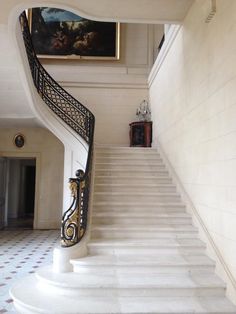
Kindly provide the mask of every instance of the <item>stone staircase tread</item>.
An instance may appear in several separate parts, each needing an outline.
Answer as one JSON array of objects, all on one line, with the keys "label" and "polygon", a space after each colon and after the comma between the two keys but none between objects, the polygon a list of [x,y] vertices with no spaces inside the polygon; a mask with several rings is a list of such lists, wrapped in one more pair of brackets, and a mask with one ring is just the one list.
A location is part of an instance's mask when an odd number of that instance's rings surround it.
[{"label": "stone staircase tread", "polygon": [[[158,178],[157,178],[153,176],[148,175],[144,176],[142,173],[140,176],[140,179],[152,179],[157,181],[162,178],[168,179],[171,180],[171,178],[167,176],[161,177],[163,176],[158,176]],[[95,179],[98,178],[105,178],[109,179],[111,178],[110,174],[109,176],[105,174],[99,175],[101,174],[97,175],[96,175]],[[131,178],[129,175],[125,174],[121,176],[119,176],[119,179],[123,178],[123,179],[127,178],[132,180],[132,176]],[[138,173],[137,176],[134,178],[137,178],[138,177]],[[118,178],[116,177],[115,177],[113,178]]]},{"label": "stone staircase tread", "polygon": [[168,174],[168,170],[162,165],[152,165],[148,164],[144,165],[132,164],[125,164],[107,165],[109,164],[100,165],[96,164],[98,165],[95,165],[95,173],[101,171],[108,172],[112,171],[123,172],[125,171],[130,172],[141,173],[150,171],[155,173],[158,172]]},{"label": "stone staircase tread", "polygon": [[125,208],[127,205],[127,207],[136,206],[138,208],[142,207],[144,211],[145,210],[148,211],[148,208],[155,208],[161,207],[166,208],[171,207],[180,208],[184,209],[185,208],[184,205],[183,206],[181,202],[176,203],[170,202],[162,203],[164,202],[145,202],[143,203],[139,202],[138,204],[131,201],[123,202],[119,202],[111,200],[112,201],[102,201],[94,200],[94,207],[105,206],[109,206],[113,207],[115,206]]},{"label": "stone staircase tread", "polygon": [[154,213],[154,214],[159,213],[167,214],[172,213],[186,213],[186,209],[184,207],[172,206],[165,206],[167,207],[161,206],[157,207],[147,206],[143,206],[135,207],[133,210],[131,206],[129,207],[128,205],[124,207],[122,206],[117,206],[113,204],[96,204],[93,209],[93,213],[98,213],[102,212],[107,213],[113,212],[122,213],[136,213],[138,214],[143,212],[147,215]]},{"label": "stone staircase tread", "polygon": [[[144,221],[136,220],[135,223],[139,228],[140,226],[140,231],[143,224],[144,222],[146,226],[146,229],[150,229],[152,227],[156,226],[157,228],[157,230],[162,230],[159,228],[163,228],[184,229],[189,226],[192,226],[189,221],[173,221],[167,222],[159,221],[151,222],[150,219]],[[92,222],[92,228],[106,226],[112,226],[110,227],[116,226],[119,224],[123,226],[123,227],[120,228],[121,231],[126,230],[128,229],[131,223],[129,220],[128,222],[122,221],[122,224],[120,220],[116,222],[115,221],[111,221],[101,222],[103,221],[97,222]]]},{"label": "stone staircase tread", "polygon": [[55,273],[50,265],[40,269],[36,272],[36,276],[40,279],[54,286],[58,286],[67,288],[80,289],[86,288],[113,289],[133,289],[138,290],[139,288],[152,289],[190,289],[195,288],[199,289],[204,288],[225,288],[224,282],[215,275],[211,273],[197,274],[186,274],[182,273],[176,274],[152,274],[152,277],[148,274],[143,274],[140,276],[136,273],[125,274],[116,272],[102,273]]},{"label": "stone staircase tread", "polygon": [[127,212],[122,213],[112,212],[94,212],[93,215],[93,217],[103,217],[107,218],[112,217],[122,218],[120,217],[135,218],[172,218],[170,219],[177,218],[186,218],[191,219],[191,215],[190,215],[186,213],[170,213],[166,214],[166,213],[142,212],[139,213],[135,212]]},{"label": "stone staircase tread", "polygon": [[[117,296],[106,298],[108,297],[96,297],[92,295],[85,297],[70,297],[69,306],[69,313],[72,314],[128,314],[194,314],[236,314],[236,308],[224,297],[198,297],[194,296],[182,298],[176,297],[121,297]],[[32,275],[24,280],[19,281],[11,290],[10,294],[15,300],[16,306],[23,311],[22,313],[68,314],[68,295],[60,295],[60,299],[53,291],[40,289],[36,277]],[[28,288],[32,286],[36,287],[33,290]],[[50,309],[48,309],[49,301],[50,299]]]},{"label": "stone staircase tread", "polygon": [[103,230],[96,230],[98,231],[93,231],[91,235],[91,241],[95,240],[116,239],[126,240],[131,239],[136,239],[138,236],[143,238],[144,239],[177,239],[175,240],[182,239],[197,239],[197,233],[191,232],[183,232],[179,233],[175,232],[176,233],[166,232],[154,232],[144,233],[136,231],[130,232],[129,232],[122,230],[122,233],[117,231],[118,232],[107,230],[109,231]]},{"label": "stone staircase tread", "polygon": [[132,151],[126,151],[120,152],[118,151],[96,152],[96,158],[110,158],[108,157],[115,158],[119,157],[128,158],[137,158],[137,159],[141,158],[150,159],[148,158],[155,159],[161,159],[161,156],[155,151],[143,151],[135,152],[131,150]]},{"label": "stone staircase tread", "polygon": [[[117,159],[121,161],[127,161],[127,163],[121,163],[110,160],[107,162],[106,160],[106,162],[98,160],[98,158],[96,158],[95,163],[95,165],[115,166],[120,165],[118,166],[131,165],[138,166],[136,165],[145,166],[151,166],[156,165],[165,167],[164,163],[162,161],[158,161],[155,159],[151,160],[145,159],[146,158],[139,160],[141,159],[136,159],[136,160],[132,158],[129,159],[125,158],[127,159],[122,158],[124,159],[113,158],[113,159]],[[141,163],[137,163],[138,160]]]},{"label": "stone staircase tread", "polygon": [[175,196],[180,197],[180,195],[176,192],[171,192],[165,191],[167,192],[160,191],[162,192],[154,191],[156,192],[151,192],[143,191],[145,192],[139,191],[140,192],[128,191],[99,191],[94,192],[95,197],[97,195],[111,196],[109,195],[126,196],[163,196]]},{"label": "stone staircase tread", "polygon": [[[149,175],[143,176],[143,174],[140,174],[140,178],[152,179],[157,180],[159,179],[159,177],[157,178]],[[110,176],[107,176],[105,173],[103,174],[96,175],[96,178],[110,178]],[[123,175],[119,177],[126,178],[133,179],[131,178],[130,177],[130,176],[126,174]],[[169,177],[167,178],[171,180],[171,178]],[[139,175],[139,173],[136,174]]]},{"label": "stone staircase tread", "polygon": [[201,240],[197,239],[149,239],[138,238],[134,239],[105,239],[93,240],[88,243],[88,247],[114,247],[112,248],[121,247],[128,247],[126,248],[134,247],[147,248],[147,249],[151,247],[153,248],[158,247],[204,247],[204,249],[206,245]]},{"label": "stone staircase tread", "polygon": [[171,257],[167,255],[160,255],[154,259],[150,259],[150,256],[140,255],[135,258],[135,260],[129,255],[90,255],[77,259],[72,259],[71,262],[74,265],[83,266],[87,266],[91,265],[96,266],[108,266],[112,267],[119,266],[128,266],[132,267],[137,266],[141,267],[154,266],[158,267],[163,266],[186,266],[195,265],[200,266],[205,265],[215,266],[215,262],[205,255],[182,256],[179,254],[171,255]]},{"label": "stone staircase tread", "polygon": [[127,173],[130,172],[134,173],[138,175],[140,174],[141,175],[144,173],[160,173],[169,174],[167,170],[165,169],[139,169],[141,168],[136,166],[137,168],[136,170],[134,166],[132,169],[123,169],[122,166],[119,170],[119,168],[112,168],[114,169],[108,168],[103,168],[95,169],[95,173],[103,171],[104,172],[112,172],[116,173],[123,172]]},{"label": "stone staircase tread", "polygon": [[191,232],[198,233],[198,229],[192,225],[183,225],[185,226],[180,228],[174,227],[168,227],[161,225],[162,226],[157,226],[149,225],[147,228],[147,225],[141,225],[141,224],[137,226],[135,225],[131,226],[127,226],[115,224],[111,225],[93,225],[92,231],[101,230],[120,231],[124,232],[125,231],[131,231],[129,232],[136,231],[144,231],[148,233],[149,232],[175,232]]},{"label": "stone staircase tread", "polygon": [[162,214],[164,214],[168,216],[170,213],[171,215],[178,214],[184,214],[186,213],[184,209],[180,208],[174,208],[176,209],[170,208],[149,208],[148,210],[144,209],[141,207],[133,209],[131,208],[125,207],[127,208],[113,208],[109,206],[105,207],[98,206],[93,208],[93,214],[95,215],[98,213],[103,213],[108,215],[111,213],[125,214],[129,214],[130,213],[132,215],[138,214],[136,215],[139,216],[144,215],[149,217],[153,215]]},{"label": "stone staircase tread", "polygon": [[[125,208],[127,205],[137,207],[142,207],[143,209],[143,204],[140,204],[140,202],[137,202],[133,201],[128,203],[123,201],[124,202],[118,201],[94,201],[94,206],[108,206],[113,205],[118,206],[122,206],[122,208]],[[160,202],[151,201],[153,202],[148,201],[145,204],[145,208],[152,207],[156,207],[156,208],[161,206],[164,207],[176,206],[177,207],[185,208],[185,205],[181,202],[171,202],[165,203],[158,201]]]},{"label": "stone staircase tread", "polygon": [[131,164],[137,163],[141,165],[145,164],[145,165],[149,164],[160,165],[165,165],[162,160],[161,158],[156,158],[156,156],[151,157],[147,158],[146,156],[103,156],[97,156],[95,159],[95,165],[98,164],[105,164],[107,165],[114,164],[118,165],[117,164],[121,165],[128,164],[130,165]]},{"label": "stone staircase tread", "polygon": [[[95,186],[107,187],[130,187],[130,184],[128,183],[95,183]],[[175,188],[175,185],[172,183],[145,183],[145,187],[170,187]],[[142,182],[138,182],[136,183],[132,183],[132,187],[142,187]]]},{"label": "stone staircase tread", "polygon": [[141,186],[132,187],[128,185],[118,186],[110,185],[108,184],[103,186],[95,184],[94,191],[95,193],[104,192],[108,193],[117,192],[126,193],[130,192],[134,192],[139,193],[137,192],[148,193],[152,192],[157,193],[163,193],[164,195],[167,193],[176,193],[176,188],[169,186],[149,186],[143,187],[140,185]]},{"label": "stone staircase tread", "polygon": [[121,152],[102,152],[104,153],[98,152],[100,153],[96,153],[95,160],[116,160],[120,161],[127,160],[133,160],[137,161],[142,160],[146,161],[153,160],[161,162],[163,162],[163,161],[160,155],[154,152],[147,152],[149,153],[141,152],[137,153]]},{"label": "stone staircase tread", "polygon": [[97,153],[98,152],[102,150],[102,151],[106,151],[109,152],[113,150],[117,151],[121,151],[126,150],[133,153],[143,151],[146,153],[153,152],[157,153],[157,149],[152,147],[138,147],[120,146],[97,146],[95,148]]}]

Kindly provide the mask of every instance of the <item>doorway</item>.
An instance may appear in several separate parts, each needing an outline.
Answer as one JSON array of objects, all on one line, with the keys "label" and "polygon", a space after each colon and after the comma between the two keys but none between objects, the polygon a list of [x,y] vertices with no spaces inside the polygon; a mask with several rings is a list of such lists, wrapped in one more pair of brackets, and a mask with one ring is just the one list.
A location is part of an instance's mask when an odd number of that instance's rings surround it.
[{"label": "doorway", "polygon": [[18,158],[8,157],[6,164],[6,174],[5,197],[5,209],[4,228],[16,229],[20,228],[27,229],[32,229],[34,222],[35,194],[36,170],[36,158]]},{"label": "doorway", "polygon": [[6,158],[2,157],[0,157],[0,229],[2,229],[5,225],[5,215],[6,197],[6,184],[7,166],[7,162]]}]

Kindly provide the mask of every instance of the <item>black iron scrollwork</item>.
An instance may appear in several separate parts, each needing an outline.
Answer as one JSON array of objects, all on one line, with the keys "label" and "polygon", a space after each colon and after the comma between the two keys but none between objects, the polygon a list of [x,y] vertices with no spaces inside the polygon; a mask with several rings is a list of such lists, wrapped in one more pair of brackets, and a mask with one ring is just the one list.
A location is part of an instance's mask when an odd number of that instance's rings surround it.
[{"label": "black iron scrollwork", "polygon": [[90,111],[60,86],[47,72],[40,63],[34,50],[26,14],[23,12],[19,18],[25,46],[30,68],[34,84],[39,94],[49,108],[86,141],[89,146],[86,167],[85,171],[79,169],[76,173],[76,178],[69,179],[72,196],[72,203],[69,209],[64,214],[62,218],[61,237],[61,245],[64,247],[69,247],[79,242],[82,238],[86,230],[87,224],[87,216],[89,200],[89,192],[92,161],[93,139],[94,134],[95,118],[91,111]]}]

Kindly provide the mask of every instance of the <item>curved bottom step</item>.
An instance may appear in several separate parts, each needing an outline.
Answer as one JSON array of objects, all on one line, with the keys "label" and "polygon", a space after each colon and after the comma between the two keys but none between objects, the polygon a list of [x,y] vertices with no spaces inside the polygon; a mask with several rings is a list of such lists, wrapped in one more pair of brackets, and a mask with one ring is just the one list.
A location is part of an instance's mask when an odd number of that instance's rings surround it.
[{"label": "curved bottom step", "polygon": [[52,289],[40,289],[40,285],[37,285],[37,280],[35,276],[30,276],[20,282],[12,288],[10,292],[11,296],[14,300],[14,304],[18,312],[24,314],[97,314],[183,314],[188,314],[193,313],[198,314],[231,314],[236,313],[235,307],[224,297],[138,297],[98,297],[90,296],[84,297],[62,296],[64,295],[57,296]]}]

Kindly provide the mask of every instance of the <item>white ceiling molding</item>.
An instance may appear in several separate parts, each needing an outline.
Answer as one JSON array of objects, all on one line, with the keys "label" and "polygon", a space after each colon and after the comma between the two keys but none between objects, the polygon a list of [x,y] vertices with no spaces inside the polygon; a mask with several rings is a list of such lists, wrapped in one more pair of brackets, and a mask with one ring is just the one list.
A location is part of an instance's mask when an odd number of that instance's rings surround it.
[{"label": "white ceiling molding", "polygon": [[180,24],[182,23],[190,8],[194,1],[195,0],[99,0],[99,6],[97,0],[46,0],[48,1],[43,0],[39,1],[31,0],[24,1],[20,0],[13,0],[11,1],[4,1],[1,3],[0,18],[0,23],[6,24],[9,14],[13,11],[17,11],[18,15],[25,9],[32,7],[43,6],[56,7],[69,10],[82,16],[100,21],[114,21],[139,23]]}]

